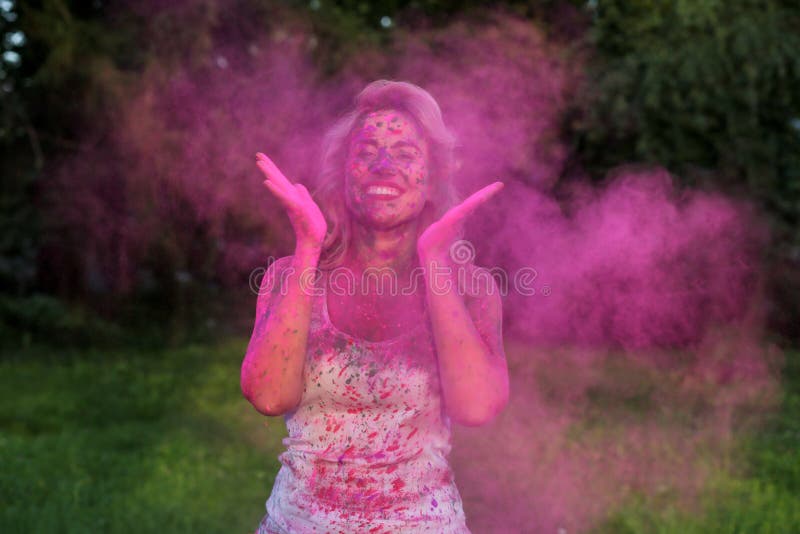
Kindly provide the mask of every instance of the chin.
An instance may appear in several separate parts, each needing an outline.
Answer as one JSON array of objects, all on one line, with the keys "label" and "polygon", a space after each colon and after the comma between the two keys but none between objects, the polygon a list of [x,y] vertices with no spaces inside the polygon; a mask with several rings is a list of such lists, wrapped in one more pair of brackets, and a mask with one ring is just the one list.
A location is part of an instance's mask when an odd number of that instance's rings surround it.
[{"label": "chin", "polygon": [[399,226],[415,222],[419,219],[419,214],[410,214],[405,216],[397,214],[386,214],[385,216],[381,216],[381,214],[362,214],[357,218],[360,224],[366,227],[378,230],[390,230]]}]

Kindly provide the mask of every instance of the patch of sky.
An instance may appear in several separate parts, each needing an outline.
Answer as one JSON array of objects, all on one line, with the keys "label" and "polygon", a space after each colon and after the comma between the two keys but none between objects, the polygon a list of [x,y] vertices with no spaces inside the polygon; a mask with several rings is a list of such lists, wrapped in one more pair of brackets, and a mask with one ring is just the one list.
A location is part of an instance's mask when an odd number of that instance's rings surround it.
[{"label": "patch of sky", "polygon": [[6,46],[11,46],[18,47],[24,45],[26,41],[25,34],[21,31],[13,31],[5,34],[5,40]]},{"label": "patch of sky", "polygon": [[9,64],[15,66],[19,65],[21,62],[21,56],[17,52],[8,50],[8,51],[3,52],[2,56],[4,61]]}]

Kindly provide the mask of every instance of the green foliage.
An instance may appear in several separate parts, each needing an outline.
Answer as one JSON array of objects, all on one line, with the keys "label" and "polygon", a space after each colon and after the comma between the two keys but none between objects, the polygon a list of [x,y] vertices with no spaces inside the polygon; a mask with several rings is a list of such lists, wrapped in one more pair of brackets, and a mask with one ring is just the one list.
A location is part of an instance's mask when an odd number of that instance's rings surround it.
[{"label": "green foliage", "polygon": [[[116,141],[122,110],[130,109],[138,82],[146,75],[181,84],[182,71],[197,74],[235,35],[238,43],[254,43],[264,36],[276,43],[302,36],[301,47],[313,57],[320,77],[373,64],[371,72],[389,68],[393,41],[398,31],[431,35],[466,15],[483,21],[484,8],[463,0],[307,2],[258,0],[134,3],[80,2],[65,0],[14,3],[15,17],[0,17],[0,33],[24,31],[25,45],[2,45],[20,53],[20,64],[2,63],[0,77],[4,90],[0,105],[0,172],[5,180],[0,195],[0,290],[19,296],[41,291],[87,300],[95,273],[121,282],[105,291],[138,299],[141,279],[154,280],[162,297],[160,304],[179,313],[194,305],[174,279],[189,268],[196,284],[191,291],[219,283],[220,229],[259,238],[260,221],[233,220],[216,226],[187,210],[178,192],[155,186],[174,216],[162,223],[163,232],[153,231],[153,243],[137,244],[120,221],[135,219],[131,196],[118,195],[111,185],[123,170],[132,177],[144,156],[121,150]],[[690,185],[722,188],[757,199],[773,220],[776,237],[767,285],[773,289],[773,323],[790,333],[800,300],[800,35],[800,5],[793,1],[653,0],[586,2],[582,0],[547,0],[542,2],[510,1],[492,4],[535,21],[552,39],[576,43],[588,56],[585,90],[566,119],[566,138],[574,140],[575,162],[598,180],[619,164],[641,161],[665,165]],[[67,159],[85,166],[75,172],[97,210],[75,205],[73,218],[85,217],[81,224],[50,209],[61,193],[52,184]],[[186,132],[169,126],[180,119],[163,110],[146,108],[139,118],[160,132],[167,145],[148,150],[166,159],[179,152]],[[84,226],[99,227],[88,215],[116,218],[99,250],[86,254]],[[148,266],[125,253],[147,248]],[[176,169],[154,165],[155,169],[137,169],[143,175]],[[225,130],[237,120],[217,121]],[[278,232],[271,232],[272,245],[279,244]],[[380,23],[384,16],[392,18],[390,25]]]},{"label": "green foliage", "polygon": [[[153,287],[154,270],[126,264],[126,255],[132,247],[130,236],[107,222],[130,218],[129,200],[119,193],[120,173],[134,174],[128,160],[135,155],[114,150],[113,140],[119,135],[121,112],[129,104],[134,83],[156,58],[168,67],[199,60],[214,44],[213,34],[225,12],[223,3],[214,1],[186,3],[180,10],[163,10],[148,20],[146,10],[59,0],[21,4],[12,29],[22,31],[27,39],[20,66],[13,73],[13,93],[1,102],[6,122],[0,130],[0,147],[4,180],[0,203],[5,209],[0,217],[0,290],[14,296],[3,301],[2,322],[5,342],[38,342],[47,337],[74,345],[118,339],[117,332],[85,310],[100,303],[105,316],[136,306],[158,291],[151,301],[153,309],[176,308],[180,324],[195,318],[189,312],[197,302],[214,296],[206,274],[203,283],[184,287],[175,282],[178,269],[185,268],[187,249],[168,232],[150,232],[159,247],[153,246],[159,287]],[[62,299],[81,302],[83,306],[69,306],[35,293],[45,291]],[[131,291],[131,272],[144,280],[137,294]],[[212,239],[200,244],[195,232],[194,242],[207,251],[217,251]],[[203,270],[217,258],[212,254],[206,254]],[[91,239],[91,233],[105,234],[106,242]],[[189,234],[195,230],[179,220]],[[171,324],[169,313],[163,322]]]},{"label": "green foliage", "polygon": [[17,61],[8,61],[0,57],[0,89],[3,95],[0,99],[0,175],[4,176],[0,192],[0,291],[16,294],[23,294],[31,290],[35,282],[37,271],[37,257],[40,236],[39,215],[33,204],[35,182],[43,162],[42,150],[39,137],[32,125],[26,105],[23,89],[28,83],[24,78],[23,58],[27,48],[27,38],[20,26],[18,15],[12,4],[11,8],[0,13],[0,53],[9,54]]},{"label": "green foliage", "polygon": [[797,217],[800,188],[800,132],[791,120],[800,118],[800,35],[795,30],[800,24],[800,6],[775,0],[764,3],[705,0],[696,2],[602,2],[597,9],[592,38],[599,60],[593,65],[591,83],[587,84],[590,100],[584,125],[583,154],[597,168],[604,169],[626,161],[637,160],[663,164],[692,180],[699,180],[698,170],[717,171],[720,175],[747,185],[749,191],[769,201],[786,217]]},{"label": "green foliage", "polygon": [[0,140],[23,149],[23,155],[38,158],[37,170],[48,164],[48,159],[66,151],[80,149],[85,137],[87,124],[108,117],[108,110],[119,104],[119,90],[125,83],[125,71],[142,63],[142,48],[136,45],[139,27],[132,16],[118,18],[126,22],[109,25],[107,18],[112,15],[99,1],[88,7],[82,3],[71,4],[65,0],[45,0],[39,3],[22,3],[18,7],[17,29],[26,35],[26,45],[20,50],[21,62],[15,73],[13,113],[8,114],[15,119]]},{"label": "green foliage", "polygon": [[0,337],[3,346],[13,346],[19,344],[26,346],[37,343],[48,342],[55,342],[62,346],[69,345],[81,346],[94,345],[101,345],[118,342],[123,338],[121,328],[98,317],[91,311],[80,307],[68,306],[62,301],[50,295],[38,293],[26,296],[8,296],[0,294]]},{"label": "green foliage", "polygon": [[8,174],[16,179],[9,180],[8,186],[0,192],[0,288],[10,293],[26,293],[34,287],[37,271],[37,255],[39,248],[38,242],[40,233],[38,213],[31,201],[33,183],[29,173],[27,178],[15,174],[13,170],[8,169]]},{"label": "green foliage", "polygon": [[792,336],[791,316],[797,317],[800,280],[797,276],[800,242],[800,32],[800,3],[774,0],[764,2],[709,0],[696,1],[615,0],[596,3],[591,33],[587,79],[576,119],[567,130],[574,135],[577,158],[599,179],[611,168],[629,162],[644,162],[666,166],[689,185],[719,189],[755,199],[771,219],[775,236],[768,284],[774,297],[774,323]]}]

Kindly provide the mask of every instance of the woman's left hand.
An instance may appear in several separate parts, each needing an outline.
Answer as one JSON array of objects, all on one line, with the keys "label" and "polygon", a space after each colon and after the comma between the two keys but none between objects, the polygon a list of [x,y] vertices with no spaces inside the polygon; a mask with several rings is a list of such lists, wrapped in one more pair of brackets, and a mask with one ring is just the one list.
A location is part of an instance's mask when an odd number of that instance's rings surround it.
[{"label": "woman's left hand", "polygon": [[504,184],[498,181],[484,187],[471,195],[462,202],[448,210],[440,219],[430,225],[420,236],[417,243],[417,250],[420,260],[424,263],[432,261],[446,262],[449,254],[449,248],[457,236],[463,222],[476,208],[488,200],[503,188]]}]

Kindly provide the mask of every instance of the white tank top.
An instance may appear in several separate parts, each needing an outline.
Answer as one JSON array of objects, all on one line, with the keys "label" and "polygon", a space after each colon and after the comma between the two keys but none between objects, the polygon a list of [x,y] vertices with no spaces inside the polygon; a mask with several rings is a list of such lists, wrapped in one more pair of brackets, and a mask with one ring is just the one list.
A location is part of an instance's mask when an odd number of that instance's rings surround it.
[{"label": "white tank top", "polygon": [[[332,324],[327,307],[327,297],[323,294],[313,297],[302,399],[295,411],[285,416],[288,434],[283,443],[287,449],[279,455],[280,468],[266,506],[268,512],[260,531],[293,534],[332,532],[397,533],[468,533],[461,499],[447,458],[451,448],[450,422],[443,411],[435,349],[428,319],[424,316],[420,326],[398,337],[383,341],[367,341],[342,332]],[[328,287],[323,277],[320,287]]]}]

